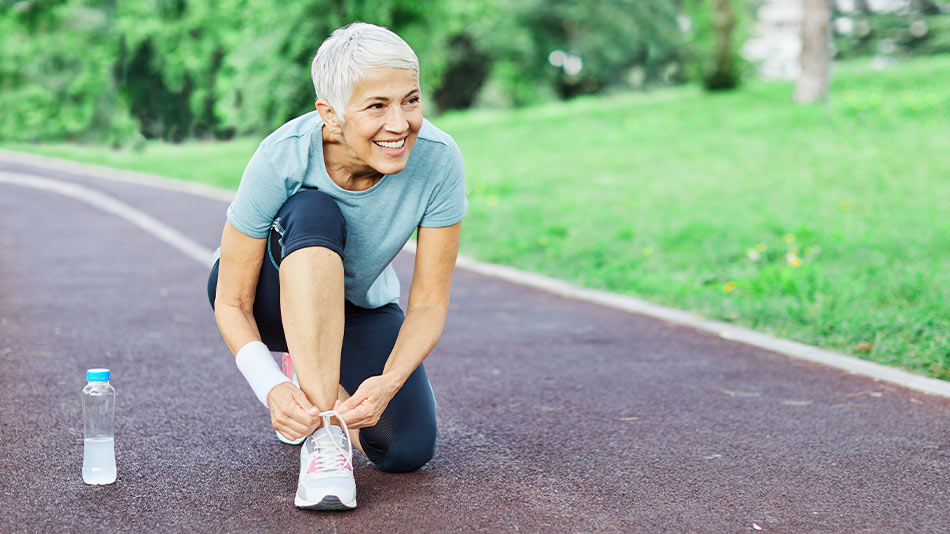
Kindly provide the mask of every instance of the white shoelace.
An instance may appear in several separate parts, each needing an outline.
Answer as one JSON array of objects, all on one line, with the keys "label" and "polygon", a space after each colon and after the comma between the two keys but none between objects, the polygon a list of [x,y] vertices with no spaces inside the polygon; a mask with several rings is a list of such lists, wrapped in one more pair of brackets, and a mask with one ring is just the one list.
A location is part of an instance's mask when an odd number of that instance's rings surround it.
[{"label": "white shoelace", "polygon": [[[333,449],[322,447],[316,447],[316,453],[307,472],[310,473],[325,469],[336,470],[344,468],[351,463],[352,455],[352,445],[349,438],[348,429],[344,420],[336,410],[328,410],[318,414],[323,420],[323,426],[333,445]],[[338,441],[331,430],[330,419],[335,416],[340,422],[346,444],[346,450]],[[317,470],[317,464],[321,466]]]}]

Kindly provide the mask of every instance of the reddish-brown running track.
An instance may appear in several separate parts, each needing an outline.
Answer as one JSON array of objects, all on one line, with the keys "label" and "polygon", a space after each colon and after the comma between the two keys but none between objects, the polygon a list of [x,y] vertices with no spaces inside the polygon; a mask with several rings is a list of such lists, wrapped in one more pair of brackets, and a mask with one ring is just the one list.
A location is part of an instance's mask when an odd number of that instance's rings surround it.
[{"label": "reddish-brown running track", "polygon": [[[433,461],[418,473],[397,475],[378,472],[363,458],[356,459],[359,509],[344,514],[298,511],[292,504],[298,467],[298,449],[277,442],[266,414],[243,381],[217,331],[205,295],[206,267],[121,219],[66,196],[0,182],[0,476],[0,532],[154,531],[181,532],[748,532],[947,532],[950,528],[950,399],[916,393],[638,316],[562,298],[462,271],[456,273],[451,313],[442,341],[426,362],[438,402],[439,448]],[[148,213],[209,248],[216,246],[224,220],[225,203],[192,195],[0,161],[0,171],[32,174],[83,185]],[[82,454],[79,394],[87,367],[111,367],[117,392],[117,483],[107,487],[85,487],[80,476]],[[403,256],[396,263],[406,287],[411,263]]]}]

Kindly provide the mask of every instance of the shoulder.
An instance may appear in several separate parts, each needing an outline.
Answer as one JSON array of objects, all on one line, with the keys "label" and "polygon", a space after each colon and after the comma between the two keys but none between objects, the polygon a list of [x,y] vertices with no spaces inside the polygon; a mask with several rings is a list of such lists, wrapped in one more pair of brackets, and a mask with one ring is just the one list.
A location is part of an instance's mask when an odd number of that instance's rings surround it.
[{"label": "shoulder", "polygon": [[260,144],[255,154],[255,158],[260,158],[272,165],[275,171],[281,176],[295,176],[304,172],[309,167],[314,145],[319,147],[322,142],[321,133],[323,122],[318,112],[314,111],[288,121],[265,138]]},{"label": "shoulder", "polygon": [[319,133],[323,125],[323,121],[318,112],[314,110],[291,120],[281,126],[265,138],[260,145],[260,149],[268,151],[279,151],[301,145],[309,146],[312,141],[314,135]]},{"label": "shoulder", "polygon": [[440,129],[433,124],[427,119],[423,119],[423,123],[418,136],[417,143],[413,150],[420,149],[423,154],[427,158],[438,159],[444,161],[462,161],[462,156],[461,151],[451,136]]}]

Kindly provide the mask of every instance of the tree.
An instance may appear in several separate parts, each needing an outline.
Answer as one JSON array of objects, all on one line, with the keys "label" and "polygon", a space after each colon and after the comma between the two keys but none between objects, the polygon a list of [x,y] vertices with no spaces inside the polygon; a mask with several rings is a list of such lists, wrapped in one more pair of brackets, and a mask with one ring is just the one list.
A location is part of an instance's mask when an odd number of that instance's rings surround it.
[{"label": "tree", "polygon": [[738,78],[735,67],[735,53],[733,45],[733,32],[736,22],[736,15],[729,0],[715,0],[714,28],[715,38],[715,44],[711,67],[703,78],[705,88],[712,90],[732,89],[738,85]]},{"label": "tree", "polygon": [[[677,24],[678,3],[667,0],[593,0],[582,2],[571,0],[506,0],[500,3],[508,7],[497,29],[487,33],[477,43],[494,58],[493,76],[512,97],[516,104],[526,104],[552,93],[564,98],[597,93],[609,87],[626,85],[633,71],[641,70],[648,81],[663,80],[679,63],[679,52],[682,36]],[[571,68],[550,62],[551,52],[559,51],[574,59]]]},{"label": "tree", "polygon": [[315,97],[310,77],[310,63],[323,39],[338,27],[357,20],[386,26],[405,39],[424,63],[421,73],[423,91],[437,85],[442,75],[446,37],[442,28],[444,2],[416,2],[412,0],[382,0],[371,2],[352,0],[301,0],[285,3],[278,10],[272,0],[226,0],[241,7],[243,15],[233,41],[228,43],[214,82],[214,115],[219,121],[219,127],[240,134],[270,132],[293,117],[312,110]]},{"label": "tree", "polygon": [[745,20],[748,16],[749,7],[747,0],[685,0],[683,4],[684,13],[689,19],[684,42],[685,60],[691,78],[702,82],[705,89],[710,91],[735,89],[740,83],[740,60],[736,44],[742,41]]},{"label": "tree", "polygon": [[831,11],[828,0],[803,0],[803,15],[801,37],[802,42],[801,59],[801,72],[796,84],[794,95],[795,101],[801,104],[807,104],[826,98],[828,89],[830,74],[830,29]]},{"label": "tree", "polygon": [[120,44],[113,30],[113,11],[109,5],[98,6],[93,1],[68,0],[59,2],[19,2],[0,11],[0,135],[0,139],[22,141],[56,138],[63,139],[99,139],[113,144],[131,136],[137,127],[117,93],[112,74],[112,63]]}]

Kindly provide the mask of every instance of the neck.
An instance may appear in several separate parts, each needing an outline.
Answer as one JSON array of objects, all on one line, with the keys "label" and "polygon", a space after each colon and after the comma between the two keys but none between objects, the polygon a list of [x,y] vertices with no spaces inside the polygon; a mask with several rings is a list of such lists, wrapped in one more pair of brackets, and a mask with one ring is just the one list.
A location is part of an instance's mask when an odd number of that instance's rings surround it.
[{"label": "neck", "polygon": [[322,130],[324,160],[327,172],[331,179],[339,186],[344,189],[358,191],[369,189],[381,179],[383,175],[359,159],[353,151],[346,146],[341,136],[332,133],[325,125]]}]

